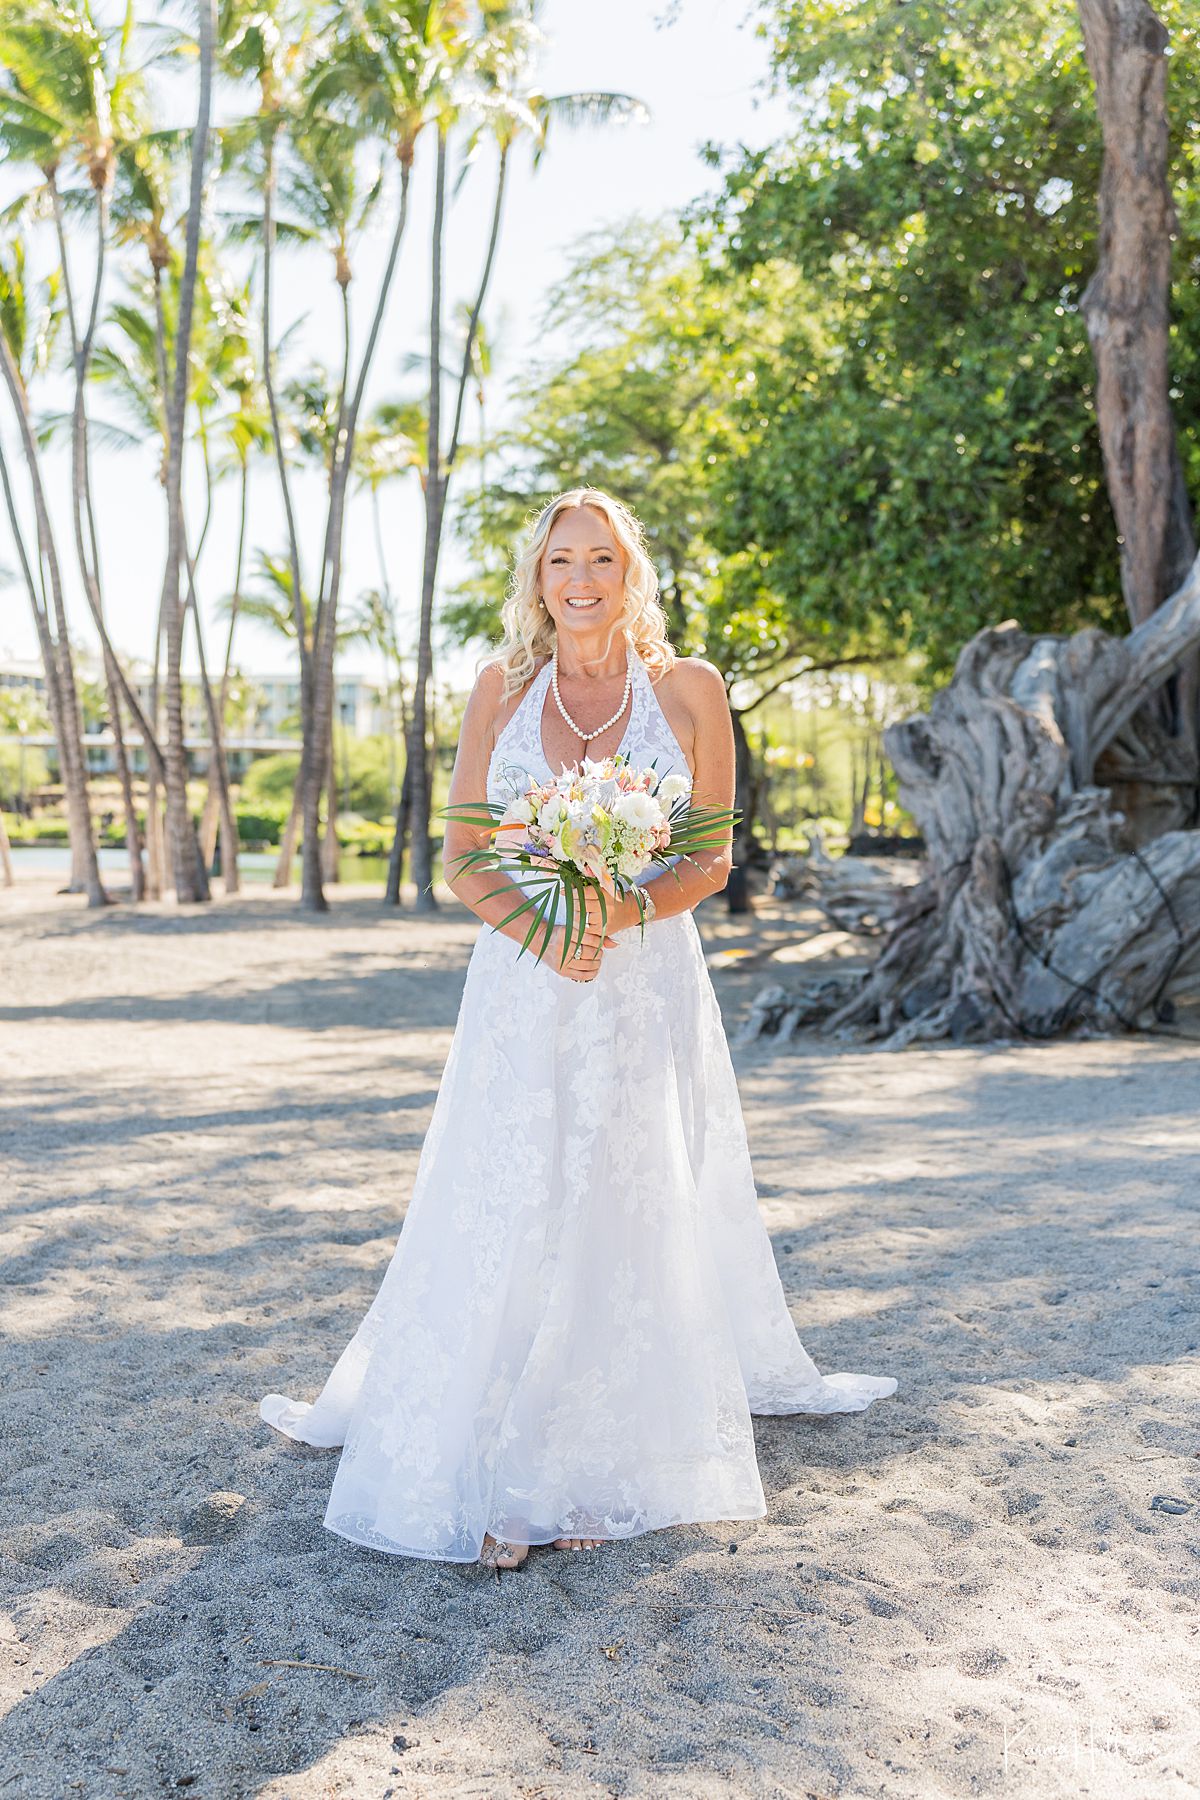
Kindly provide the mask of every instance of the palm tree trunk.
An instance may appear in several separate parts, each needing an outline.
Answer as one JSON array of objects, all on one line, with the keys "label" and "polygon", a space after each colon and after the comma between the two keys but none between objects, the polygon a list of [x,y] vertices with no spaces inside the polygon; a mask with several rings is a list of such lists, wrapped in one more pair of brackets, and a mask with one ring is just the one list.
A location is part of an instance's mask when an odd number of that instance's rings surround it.
[{"label": "palm tree trunk", "polygon": [[114,753],[121,792],[125,826],[125,844],[130,870],[132,902],[138,903],[145,898],[145,876],[142,833],[137,814],[131,767],[124,735],[118,677],[111,652],[106,645],[103,656],[109,711],[114,743]]},{"label": "palm tree trunk", "polygon": [[736,915],[751,911],[747,878],[747,867],[754,849],[754,824],[756,819],[757,787],[753,755],[744,721],[744,714],[736,708],[730,708],[735,745],[735,808],[743,815],[734,830],[733,845],[734,864],[726,887],[728,911]]},{"label": "palm tree trunk", "polygon": [[[242,577],[247,524],[249,461],[244,455],[241,459],[239,524],[236,554],[235,573],[218,706],[223,738],[227,725],[227,712],[235,630],[241,602],[240,586]],[[210,778],[201,828],[201,852],[206,865],[211,865],[216,843],[220,803],[215,784]]]},{"label": "palm tree trunk", "polygon": [[11,857],[9,840],[2,813],[0,813],[0,868],[3,874],[4,886],[9,887],[15,886],[15,879]]},{"label": "palm tree trunk", "polygon": [[286,456],[275,388],[271,334],[272,288],[275,235],[274,203],[276,174],[274,126],[267,135],[263,198],[262,363],[272,429],[272,438],[286,524],[292,592],[292,603],[300,671],[301,764],[273,881],[276,888],[290,885],[297,830],[306,800],[306,747],[313,743],[314,711],[313,659],[310,648],[301,577],[298,536],[287,471]]},{"label": "palm tree trunk", "polygon": [[[194,623],[201,674],[202,694],[209,725],[210,751],[205,809],[200,829],[200,855],[206,871],[211,865],[215,844],[206,845],[205,826],[211,809],[220,822],[222,853],[221,870],[227,895],[239,891],[238,853],[239,849],[236,819],[232,807],[224,731],[225,698],[228,670],[227,656],[219,701],[214,695],[208,671],[204,637],[196,590],[196,579],[201,550],[211,522],[213,503],[213,485],[207,433],[202,421],[200,431],[205,478],[205,513],[194,556],[190,553],[185,539],[183,550],[187,573],[188,603]],[[215,808],[209,806],[215,797]]]},{"label": "palm tree trunk", "polygon": [[[54,643],[49,621],[29,560],[2,441],[0,441],[0,484],[3,488],[9,523],[33,613],[42,661],[50,719],[56,743],[61,746],[63,728]],[[74,863],[74,845],[71,857]]]},{"label": "palm tree trunk", "polygon": [[226,895],[239,892],[238,848],[237,826],[231,803],[228,775],[220,713],[209,676],[200,612],[195,586],[195,561],[188,553],[185,541],[184,556],[187,570],[188,598],[196,640],[202,693],[209,725],[210,745],[210,788],[215,785],[218,797],[222,848],[221,871]]},{"label": "palm tree trunk", "polygon": [[[147,898],[161,900],[167,884],[165,824],[160,794],[159,771],[155,760],[152,756],[148,761],[147,778],[146,839],[147,845]],[[156,738],[161,731],[161,655],[164,636],[164,619],[160,600],[153,655],[150,696],[150,718]]]},{"label": "palm tree trunk", "polygon": [[436,912],[438,905],[432,886],[432,849],[430,839],[430,786],[427,753],[427,699],[432,667],[432,614],[443,517],[444,485],[441,461],[441,421],[440,417],[442,276],[445,201],[446,133],[439,125],[434,214],[431,247],[430,370],[427,449],[426,518],[417,662],[406,768],[412,772],[409,812],[412,874],[417,889],[415,907],[418,913]]},{"label": "palm tree trunk", "polygon": [[[39,634],[44,660],[48,653],[54,673],[52,683],[48,673],[48,692],[57,695],[56,735],[67,806],[73,865],[71,890],[86,889],[89,907],[103,906],[108,898],[101,883],[89,805],[86,759],[82,739],[82,723],[66,618],[60,570],[40,468],[38,448],[29,413],[28,399],[5,332],[0,331],[0,367],[15,413],[32,492],[41,560],[49,575],[56,637],[47,629]],[[40,607],[35,606],[35,615],[43,619]]]},{"label": "palm tree trunk", "polygon": [[[300,781],[305,826],[301,878],[301,904],[310,910],[325,911],[323,882],[336,880],[337,851],[336,830],[336,773],[333,740],[333,678],[325,675],[323,622],[326,610],[326,581],[331,581],[330,570],[339,499],[340,451],[346,426],[351,349],[348,279],[339,281],[343,339],[343,359],[338,391],[337,413],[327,469],[329,495],[321,569],[320,594],[314,626],[314,731],[323,731],[327,692],[329,721],[323,733],[324,753],[315,761],[307,742],[302,742]],[[327,791],[327,817],[323,836],[318,832],[322,789]]]},{"label": "palm tree trunk", "polygon": [[216,27],[215,0],[198,0],[200,78],[196,128],[193,136],[184,266],[180,286],[173,389],[168,411],[168,545],[163,587],[167,651],[166,682],[167,736],[166,771],[168,831],[176,895],[180,903],[209,899],[208,883],[188,805],[182,698],[181,667],[184,608],[180,600],[180,573],[183,554],[182,464],[188,388],[188,363],[198,263],[205,162],[211,104]]},{"label": "palm tree trunk", "polygon": [[493,271],[501,223],[507,171],[508,145],[501,145],[489,238],[479,285],[469,318],[457,392],[455,413],[449,451],[446,458],[445,475],[447,480],[458,456],[465,398],[472,369],[474,344]]},{"label": "palm tree trunk", "polygon": [[[97,537],[92,509],[85,396],[104,281],[107,240],[107,194],[103,187],[96,195],[97,236],[95,266],[88,317],[82,338],[79,334],[73,296],[60,194],[53,179],[50,188],[62,270],[65,304],[71,341],[75,383],[72,423],[72,463],[71,488],[73,528],[81,579],[93,617],[102,622],[104,613]],[[120,697],[120,683],[115,654],[106,636],[102,636],[102,657],[115,760],[123,804],[126,849],[129,860],[132,898],[136,904],[144,897],[145,883],[141,838],[124,735]],[[85,514],[89,533],[85,539]]]},{"label": "palm tree trunk", "polygon": [[394,810],[399,799],[396,783],[397,761],[397,743],[405,741],[407,736],[407,705],[404,691],[403,664],[399,651],[394,608],[381,527],[378,482],[372,482],[370,491],[373,531],[379,570],[379,593],[382,618],[377,644],[383,657],[388,747],[388,806]]},{"label": "palm tree trunk", "polygon": [[201,856],[206,868],[211,871],[216,851],[221,815],[220,800],[213,761],[210,757],[204,805],[198,832]]},{"label": "palm tree trunk", "polygon": [[443,464],[440,447],[441,290],[444,223],[445,134],[439,130],[439,159],[432,246],[428,468],[426,488],[426,534],[421,599],[418,656],[407,764],[413,768],[411,824],[413,878],[417,888],[416,909],[420,912],[436,911],[438,903],[433,892],[433,865],[430,833],[433,763],[426,745],[428,690],[432,672],[432,616],[449,481],[460,447],[463,410],[471,371],[475,337],[492,276],[501,223],[507,171],[507,147],[501,147],[490,233],[478,289],[469,318],[457,391],[449,450]]},{"label": "palm tree trunk", "polygon": [[400,740],[406,743],[409,727],[409,718],[407,701],[404,683],[403,664],[398,652],[396,656],[397,678],[397,688],[400,718],[399,719],[399,732]]},{"label": "palm tree trunk", "polygon": [[299,776],[297,776],[288,818],[281,839],[280,848],[272,883],[273,888],[280,889],[291,885],[293,864],[295,859],[296,842],[303,812]]},{"label": "palm tree trunk", "polygon": [[[304,813],[304,840],[302,864],[302,905],[314,911],[326,910],[321,884],[319,824],[321,790],[325,768],[324,745],[332,729],[337,606],[340,592],[345,506],[358,419],[369,373],[379,337],[407,220],[410,166],[402,161],[400,194],[395,227],[353,396],[346,414],[330,482],[330,501],[322,569],[322,585],[314,622],[314,689],[311,742],[306,734],[301,759],[301,785]],[[439,166],[439,192],[444,195],[444,139]]]},{"label": "palm tree trunk", "polygon": [[410,768],[406,758],[405,772],[402,780],[400,796],[395,815],[395,828],[390,854],[385,897],[386,903],[395,906],[400,904],[403,861],[409,833]]},{"label": "palm tree trunk", "polygon": [[322,854],[322,877],[325,882],[334,883],[338,880],[338,863],[339,847],[336,831],[337,809],[337,783],[335,741],[334,733],[331,729],[328,747],[325,782],[327,793],[326,824],[321,846]]},{"label": "palm tree trunk", "polygon": [[[147,850],[147,897],[160,901],[167,885],[164,823],[160,798],[159,772],[154,758],[149,757],[147,770],[146,840]],[[162,410],[163,449],[166,453],[168,432],[166,411],[169,382],[167,363],[161,260],[155,256],[152,261],[155,319],[155,350]],[[164,615],[160,600],[154,643],[150,698],[150,718],[155,737],[161,733],[160,700],[161,653],[164,634]],[[160,479],[165,486],[165,463],[160,468]]]}]

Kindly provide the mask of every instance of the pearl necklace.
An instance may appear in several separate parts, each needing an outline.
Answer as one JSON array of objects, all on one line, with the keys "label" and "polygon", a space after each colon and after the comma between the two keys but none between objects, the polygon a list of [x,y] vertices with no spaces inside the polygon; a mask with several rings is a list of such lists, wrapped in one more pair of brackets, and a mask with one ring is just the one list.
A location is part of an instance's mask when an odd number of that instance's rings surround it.
[{"label": "pearl necklace", "polygon": [[600,735],[620,719],[628,703],[632,686],[632,654],[627,651],[626,679],[621,704],[609,719],[589,733],[583,731],[569,714],[562,700],[558,684],[557,646],[551,658],[551,685],[558,709],[574,734],[580,737],[585,745]]}]

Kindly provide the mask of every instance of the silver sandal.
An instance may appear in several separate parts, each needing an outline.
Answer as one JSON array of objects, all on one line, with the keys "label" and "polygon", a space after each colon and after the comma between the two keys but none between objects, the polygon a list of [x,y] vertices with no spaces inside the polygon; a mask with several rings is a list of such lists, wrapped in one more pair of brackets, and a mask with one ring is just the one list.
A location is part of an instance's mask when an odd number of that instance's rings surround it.
[{"label": "silver sandal", "polygon": [[501,1564],[500,1558],[514,1555],[521,1549],[529,1550],[527,1546],[511,1544],[502,1539],[496,1539],[490,1544],[485,1543],[480,1552],[478,1560],[483,1566],[493,1569],[499,1577],[502,1568],[519,1567],[526,1558],[522,1558],[515,1565]]}]

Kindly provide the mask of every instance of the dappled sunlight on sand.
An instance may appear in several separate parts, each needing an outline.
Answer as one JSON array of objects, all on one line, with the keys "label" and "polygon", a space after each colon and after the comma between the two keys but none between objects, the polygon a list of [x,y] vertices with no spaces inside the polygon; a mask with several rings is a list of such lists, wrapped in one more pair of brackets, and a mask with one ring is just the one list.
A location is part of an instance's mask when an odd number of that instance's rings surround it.
[{"label": "dappled sunlight on sand", "polygon": [[[631,1795],[867,1794],[930,1800],[993,1792],[1147,1800],[1193,1793],[1200,1754],[1194,1685],[1200,1581],[1195,1403],[1200,1357],[1197,1047],[1168,1039],[890,1054],[811,1039],[735,1052],[759,1193],[793,1318],[820,1368],[895,1373],[898,1393],[859,1416],[756,1420],[767,1519],[682,1526],[583,1556],[541,1549],[513,1576],[385,1557],[351,1547],[321,1525],[336,1453],[283,1442],[257,1418],[262,1393],[315,1394],[373,1296],[396,1240],[443,1065],[476,924],[460,910],[423,922],[339,894],[327,919],[306,922],[282,895],[181,915],[168,908],[96,916],[50,896],[0,909],[0,1121],[5,1149],[5,1504],[0,1557],[9,1603],[0,1620],[0,1781],[30,1800],[61,1800],[64,1769],[88,1800],[177,1791],[313,1800],[332,1794]],[[753,987],[756,950],[787,944],[785,911],[758,922],[700,910],[707,947],[747,950],[713,975],[732,1029]]]}]

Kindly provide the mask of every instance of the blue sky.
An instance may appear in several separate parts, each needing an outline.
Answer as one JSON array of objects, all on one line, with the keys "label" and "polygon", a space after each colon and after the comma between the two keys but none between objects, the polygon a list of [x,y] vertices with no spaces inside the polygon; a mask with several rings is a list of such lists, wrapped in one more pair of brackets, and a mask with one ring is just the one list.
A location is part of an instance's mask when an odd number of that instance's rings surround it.
[{"label": "blue sky", "polygon": [[[634,212],[655,216],[692,199],[714,182],[699,153],[704,142],[759,144],[786,129],[785,102],[765,94],[767,56],[746,0],[683,0],[678,9],[613,0],[602,8],[575,0],[548,0],[540,20],[547,37],[541,83],[547,93],[591,88],[624,90],[647,102],[651,123],[619,129],[558,131],[536,176],[524,151],[513,173],[487,320],[498,350],[490,414],[499,417],[504,381],[533,349],[542,296],[568,265],[572,244],[587,233],[614,231]],[[98,454],[95,471],[108,608],[114,637],[124,653],[148,655],[164,545],[163,508],[149,450]],[[371,398],[411,391],[417,379],[400,371],[405,356],[422,348],[428,300],[425,254],[432,171],[431,144],[418,157],[408,232],[373,376]],[[339,324],[319,252],[307,251],[282,262],[276,330],[299,318],[296,342],[312,355],[332,354]],[[402,636],[413,642],[422,541],[420,500],[414,479],[387,490],[384,542],[392,588],[399,595]],[[483,160],[464,185],[449,217],[446,264],[448,309],[475,286],[489,206],[491,164]],[[201,603],[215,642],[217,601],[232,585],[235,520],[233,487],[219,495],[200,572]],[[349,512],[345,595],[349,600],[379,577],[369,513],[363,500]],[[256,473],[249,542],[273,549],[282,548],[281,515],[272,474],[264,466]],[[0,653],[36,654],[26,597],[15,583],[0,591]],[[251,672],[287,668],[286,646],[252,625],[240,639],[237,658]],[[362,250],[355,275],[361,318],[373,297],[387,224],[380,216]],[[298,496],[308,565],[313,563],[322,497],[318,481],[300,482]],[[49,459],[64,560],[73,574],[63,455]],[[445,656],[438,681],[469,686],[475,654]],[[72,583],[72,614],[82,640],[89,638],[82,599]],[[343,666],[372,671],[370,653],[351,648]],[[463,569],[453,544],[442,568],[449,582]],[[6,527],[0,525],[0,565],[14,565]],[[0,411],[5,444],[13,461],[16,446],[6,413]],[[197,520],[201,498],[193,485],[188,512]]]}]

